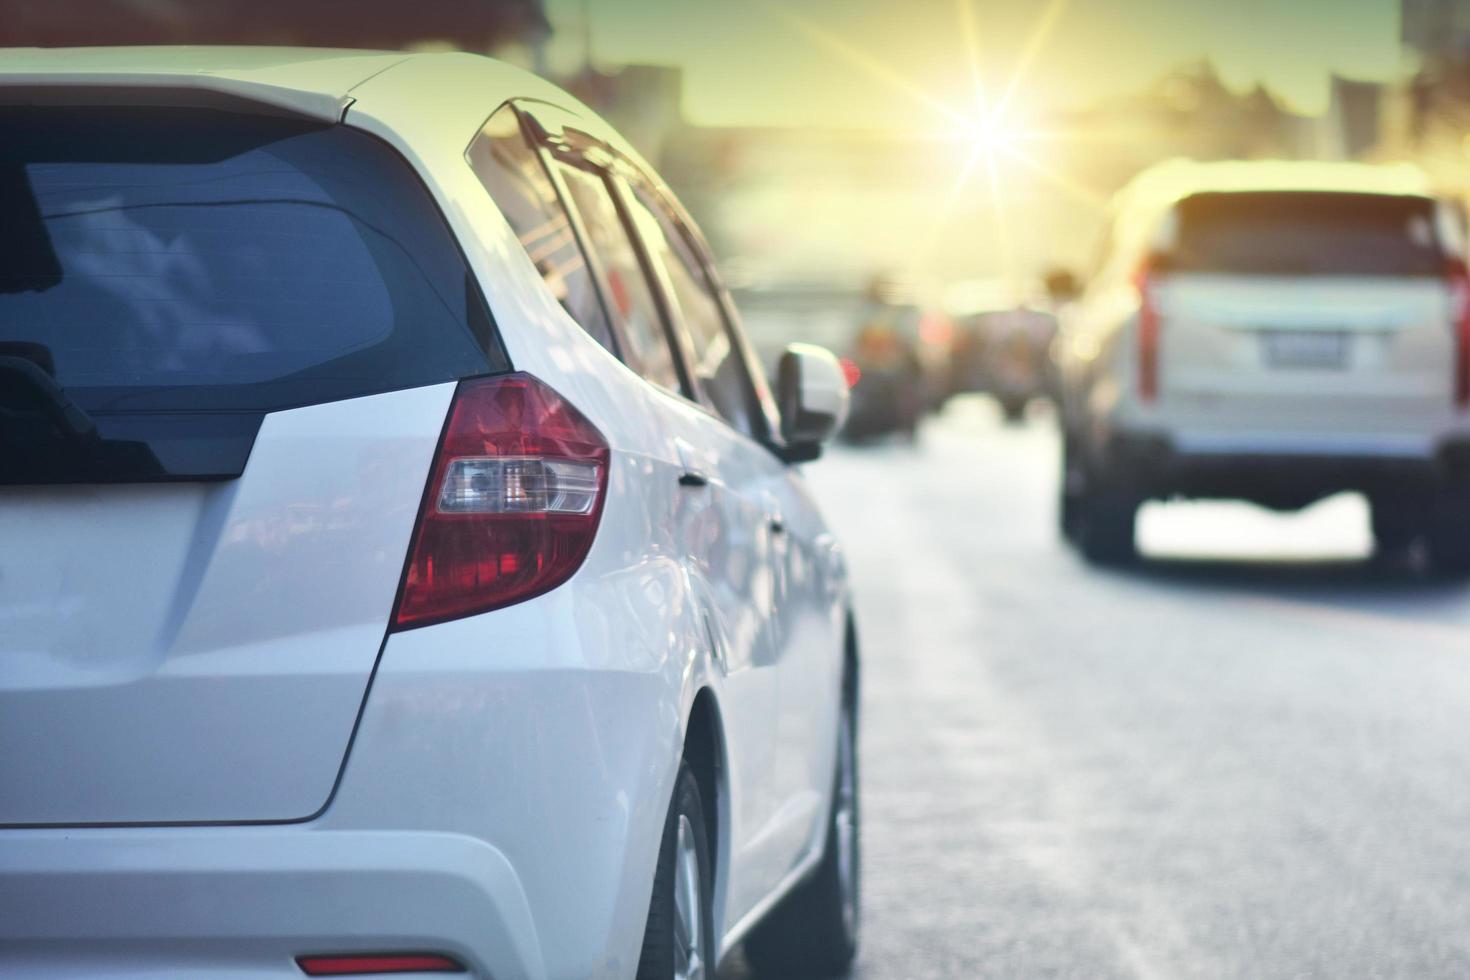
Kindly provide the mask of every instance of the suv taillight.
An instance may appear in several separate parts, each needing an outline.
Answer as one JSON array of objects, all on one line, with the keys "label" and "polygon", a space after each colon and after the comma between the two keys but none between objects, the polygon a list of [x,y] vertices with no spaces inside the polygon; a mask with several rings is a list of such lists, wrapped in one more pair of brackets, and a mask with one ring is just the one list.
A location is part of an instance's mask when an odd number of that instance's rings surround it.
[{"label": "suv taillight", "polygon": [[460,382],[431,469],[394,616],[394,628],[402,630],[487,611],[542,594],[567,580],[584,561],[595,535],[607,484],[609,449],[600,432],[577,410],[546,385],[528,374],[516,374]]},{"label": "suv taillight", "polygon": [[1449,263],[1446,275],[1449,287],[1451,314],[1453,318],[1455,339],[1454,371],[1454,403],[1459,408],[1470,407],[1470,273],[1464,261],[1456,259]]},{"label": "suv taillight", "polygon": [[1144,260],[1134,275],[1133,282],[1138,294],[1139,302],[1137,325],[1138,378],[1138,397],[1145,402],[1154,402],[1158,394],[1160,316],[1155,302],[1154,291],[1156,275],[1152,258]]}]

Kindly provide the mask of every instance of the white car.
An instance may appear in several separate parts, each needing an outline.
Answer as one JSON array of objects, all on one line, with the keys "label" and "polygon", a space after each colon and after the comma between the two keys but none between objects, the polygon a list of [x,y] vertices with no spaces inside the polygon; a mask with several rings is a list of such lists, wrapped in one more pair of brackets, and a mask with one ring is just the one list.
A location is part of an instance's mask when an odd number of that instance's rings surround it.
[{"label": "white car", "polygon": [[513,68],[472,55],[165,48],[0,51],[0,689],[0,977],[263,977],[459,972],[486,978],[707,978],[737,942],[760,972],[840,973],[857,939],[856,639],[843,555],[797,469],[843,421],[848,391],[835,359],[815,347],[788,350],[773,398],[697,232],[667,189],[614,131],[561,90]]},{"label": "white car", "polygon": [[1470,296],[1462,215],[1456,207],[1435,197],[1414,167],[1264,162],[1203,164],[1173,161],[1145,173],[1119,195],[1096,268],[1082,297],[1066,315],[1059,357],[1064,389],[1063,531],[1091,559],[1109,563],[1133,556],[1135,514],[1143,499],[1172,496],[1241,498],[1288,511],[1343,490],[1367,495],[1379,548],[1390,553],[1424,540],[1437,564],[1449,571],[1470,570]]}]

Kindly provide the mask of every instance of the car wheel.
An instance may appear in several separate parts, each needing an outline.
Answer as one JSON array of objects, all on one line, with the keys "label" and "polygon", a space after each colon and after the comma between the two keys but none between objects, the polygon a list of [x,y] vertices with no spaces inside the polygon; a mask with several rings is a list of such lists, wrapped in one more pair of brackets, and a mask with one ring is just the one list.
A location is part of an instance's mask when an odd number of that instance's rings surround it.
[{"label": "car wheel", "polygon": [[1436,499],[1432,514],[1433,525],[1429,538],[1430,557],[1436,569],[1447,574],[1460,575],[1470,573],[1470,494],[1442,494]]},{"label": "car wheel", "polygon": [[1082,500],[1077,539],[1083,556],[1091,563],[1101,565],[1125,565],[1136,558],[1136,517],[1140,502],[1136,495],[1123,490],[1090,491]]},{"label": "car wheel", "polygon": [[763,978],[801,978],[811,980],[846,975],[856,955],[860,921],[860,819],[856,730],[853,707],[849,700],[841,712],[836,775],[823,857],[812,876],[784,899],[751,933],[744,945],[747,960],[757,975]]},{"label": "car wheel", "polygon": [[1075,444],[1075,438],[1063,430],[1061,472],[1058,505],[1058,518],[1060,531],[1064,540],[1073,544],[1078,544],[1080,533],[1082,502],[1086,486],[1086,473]]},{"label": "car wheel", "polygon": [[711,866],[703,806],[697,781],[686,763],[681,762],[660,848],[653,891],[636,980],[712,980],[715,961]]},{"label": "car wheel", "polygon": [[1417,502],[1400,496],[1375,496],[1370,499],[1370,518],[1377,556],[1381,558],[1393,558],[1406,553],[1425,530],[1425,514],[1429,509],[1422,500]]}]

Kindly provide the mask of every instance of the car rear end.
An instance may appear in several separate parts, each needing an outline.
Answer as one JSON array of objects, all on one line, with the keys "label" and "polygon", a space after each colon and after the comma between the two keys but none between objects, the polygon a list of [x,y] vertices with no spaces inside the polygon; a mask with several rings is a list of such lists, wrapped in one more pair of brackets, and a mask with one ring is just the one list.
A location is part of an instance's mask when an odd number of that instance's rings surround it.
[{"label": "car rear end", "polygon": [[[0,974],[7,976],[286,976],[467,970],[499,979],[569,971],[619,977],[631,969],[664,807],[657,802],[678,729],[640,725],[665,695],[663,677],[614,669],[607,633],[574,627],[603,600],[629,616],[637,603],[555,591],[584,563],[601,518],[611,462],[603,433],[541,380],[511,371],[481,290],[423,178],[388,144],[355,128],[265,110],[175,105],[0,106],[0,682]],[[590,658],[609,669],[577,671]]]},{"label": "car rear end", "polygon": [[1339,489],[1377,490],[1439,481],[1464,451],[1470,382],[1462,234],[1453,211],[1430,196],[1332,190],[1201,191],[1182,198],[1164,217],[1134,278],[1137,299],[1126,376],[1131,380],[1115,419],[1122,464],[1143,473],[1153,492],[1242,497],[1292,508]]},{"label": "car rear end", "polygon": [[928,391],[920,337],[921,309],[913,305],[869,304],[860,313],[860,324],[845,360],[851,391],[851,407],[844,430],[844,437],[856,441],[897,432],[912,438],[926,407]]}]

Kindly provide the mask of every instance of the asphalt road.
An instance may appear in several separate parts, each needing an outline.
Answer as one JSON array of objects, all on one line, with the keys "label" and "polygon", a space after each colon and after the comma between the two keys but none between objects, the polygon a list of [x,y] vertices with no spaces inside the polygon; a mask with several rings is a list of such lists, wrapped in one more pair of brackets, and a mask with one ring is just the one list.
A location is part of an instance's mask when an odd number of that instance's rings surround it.
[{"label": "asphalt road", "polygon": [[1043,412],[1021,427],[1003,427],[989,402],[960,403],[927,427],[918,446],[839,450],[811,468],[811,478],[848,550],[856,581],[865,665],[863,732],[865,891],[860,980],[998,977],[1151,978],[1470,977],[1470,586],[1369,566],[1366,508],[1346,496],[1288,518],[1233,505],[1151,505],[1141,519],[1145,561],[1126,573],[1090,569],[1061,544],[1054,530],[1057,444]]}]

